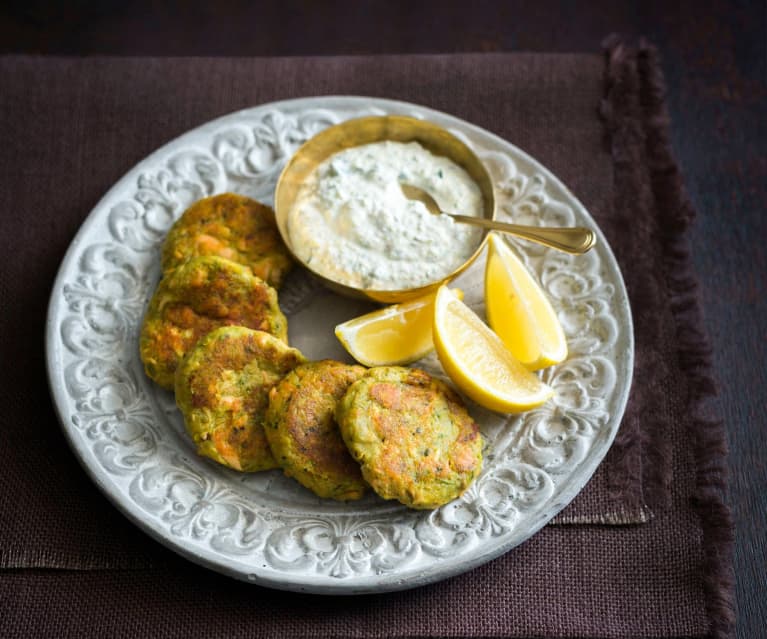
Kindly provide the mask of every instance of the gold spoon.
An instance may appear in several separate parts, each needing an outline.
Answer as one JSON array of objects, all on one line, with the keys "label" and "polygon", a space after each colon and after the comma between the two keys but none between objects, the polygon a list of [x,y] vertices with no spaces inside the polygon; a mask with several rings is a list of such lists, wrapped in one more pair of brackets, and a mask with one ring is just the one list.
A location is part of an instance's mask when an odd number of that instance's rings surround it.
[{"label": "gold spoon", "polygon": [[409,199],[422,202],[430,213],[448,215],[457,222],[470,224],[507,233],[572,254],[581,254],[591,249],[596,243],[596,235],[592,230],[582,227],[538,227],[505,223],[478,217],[461,215],[444,212],[430,194],[422,189],[409,184],[400,183],[400,187],[404,195]]}]

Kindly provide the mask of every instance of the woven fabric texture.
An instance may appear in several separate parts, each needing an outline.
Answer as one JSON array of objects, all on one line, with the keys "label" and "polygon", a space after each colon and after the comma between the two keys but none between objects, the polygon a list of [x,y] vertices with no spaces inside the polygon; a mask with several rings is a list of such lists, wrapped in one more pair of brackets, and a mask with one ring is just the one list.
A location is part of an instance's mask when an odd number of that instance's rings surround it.
[{"label": "woven fabric texture", "polygon": [[[722,449],[705,456],[689,403],[707,391],[705,377],[686,360],[695,355],[680,335],[695,324],[695,294],[683,241],[688,218],[675,210],[685,204],[679,183],[659,178],[676,168],[651,142],[664,131],[657,62],[647,51],[628,50],[613,42],[608,56],[521,54],[250,59],[78,59],[9,56],[0,59],[0,205],[5,219],[0,235],[0,279],[3,425],[6,435],[4,470],[0,477],[0,636],[275,636],[312,637],[505,636],[726,636],[730,601],[727,580],[727,514],[718,497],[722,483],[701,471],[705,459],[724,460]],[[522,546],[473,572],[431,586],[389,595],[335,598],[280,593],[239,583],[186,563],[145,536],[105,500],[68,450],[47,390],[43,336],[47,303],[56,270],[73,235],[99,198],[130,167],[168,140],[219,115],[277,99],[328,94],[368,95],[411,101],[461,117],[511,141],[552,169],[586,206],[605,233],[623,271],[632,304],[636,337],[635,383],[617,441],[591,482],[554,523],[546,528]],[[711,451],[719,444],[718,423],[705,430]],[[716,522],[700,510],[700,501],[718,506]]]}]

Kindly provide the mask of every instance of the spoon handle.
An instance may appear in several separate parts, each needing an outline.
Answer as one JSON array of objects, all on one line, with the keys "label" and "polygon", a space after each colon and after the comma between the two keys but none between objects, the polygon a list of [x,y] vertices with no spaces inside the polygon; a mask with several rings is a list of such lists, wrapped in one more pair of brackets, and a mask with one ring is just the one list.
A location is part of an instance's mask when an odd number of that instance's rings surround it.
[{"label": "spoon handle", "polygon": [[510,234],[566,252],[573,254],[583,254],[596,244],[596,236],[592,230],[584,227],[538,227],[506,223],[469,216],[450,214],[452,218],[458,222],[471,224]]}]

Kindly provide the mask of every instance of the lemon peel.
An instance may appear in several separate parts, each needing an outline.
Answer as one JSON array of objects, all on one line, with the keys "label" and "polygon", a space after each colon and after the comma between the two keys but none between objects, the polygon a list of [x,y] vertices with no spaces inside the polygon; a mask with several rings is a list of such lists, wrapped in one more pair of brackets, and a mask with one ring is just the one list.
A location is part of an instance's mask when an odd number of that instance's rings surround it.
[{"label": "lemon peel", "polygon": [[[335,335],[346,350],[355,360],[366,366],[407,365],[422,358],[433,350],[432,329],[435,293],[398,304],[392,305],[352,319],[335,327]],[[455,289],[459,295],[464,295],[459,290]]]},{"label": "lemon peel", "polygon": [[436,353],[445,371],[459,389],[478,404],[497,412],[510,413],[522,412],[542,404],[553,395],[553,390],[519,362],[509,351],[498,336],[444,284],[437,292],[435,299],[433,337]]},{"label": "lemon peel", "polygon": [[538,283],[525,266],[502,239],[493,234],[489,238],[489,249],[485,272],[485,304],[488,323],[511,353],[529,370],[537,370],[565,361],[568,352],[566,338],[560,322],[548,298]]}]

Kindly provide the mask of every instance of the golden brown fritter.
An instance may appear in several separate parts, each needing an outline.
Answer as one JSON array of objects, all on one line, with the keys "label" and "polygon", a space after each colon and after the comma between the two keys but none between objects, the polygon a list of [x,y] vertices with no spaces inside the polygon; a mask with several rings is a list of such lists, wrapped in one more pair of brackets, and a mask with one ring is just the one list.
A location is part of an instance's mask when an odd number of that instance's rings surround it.
[{"label": "golden brown fritter", "polygon": [[278,467],[264,434],[264,419],[269,403],[269,392],[282,377],[305,360],[300,352],[267,333],[238,326],[227,326],[216,329],[205,336],[187,353],[176,371],[175,384],[176,402],[183,415],[187,431],[196,443],[199,454],[239,471],[253,472]]},{"label": "golden brown fritter", "polygon": [[420,370],[401,367],[371,368],[364,377],[353,383],[338,405],[336,415],[343,438],[353,456],[361,465],[363,476],[377,494],[386,499],[395,499],[412,508],[423,509],[436,508],[460,496],[479,474],[482,462],[482,439],[477,425],[469,415],[459,396],[445,384]]},{"label": "golden brown fritter", "polygon": [[254,274],[277,289],[292,266],[292,260],[279,234],[273,209],[247,197],[231,193],[224,193],[200,200],[187,209],[171,228],[163,245],[162,254],[162,269],[166,272],[195,257],[215,255],[249,266]]},{"label": "golden brown fritter", "polygon": [[283,468],[286,475],[291,476],[320,497],[342,500],[361,499],[367,487],[358,465],[350,455],[343,441],[334,416],[336,405],[351,384],[365,374],[366,368],[329,360],[302,364],[288,374],[271,392],[265,427],[266,435],[276,460]]},{"label": "golden brown fritter", "polygon": [[200,338],[218,326],[237,325],[267,332],[287,342],[287,320],[279,308],[275,290],[251,272],[249,268],[222,258],[210,256],[192,259],[166,274],[159,284],[146,312],[140,335],[140,355],[148,376],[164,388],[173,389],[175,371],[181,358]]}]

